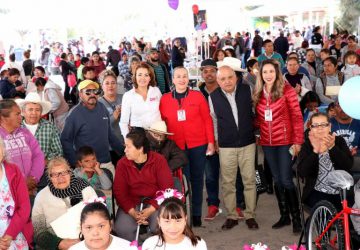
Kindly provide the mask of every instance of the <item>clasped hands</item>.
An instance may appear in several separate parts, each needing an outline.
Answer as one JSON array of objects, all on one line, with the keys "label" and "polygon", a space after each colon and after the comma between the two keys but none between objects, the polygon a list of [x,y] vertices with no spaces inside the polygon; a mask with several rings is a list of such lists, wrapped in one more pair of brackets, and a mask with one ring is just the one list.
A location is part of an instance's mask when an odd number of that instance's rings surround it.
[{"label": "clasped hands", "polygon": [[131,208],[128,212],[128,214],[134,218],[136,220],[137,224],[147,225],[149,224],[148,219],[156,210],[151,204],[150,206],[146,208],[141,211],[137,211],[133,208]]}]

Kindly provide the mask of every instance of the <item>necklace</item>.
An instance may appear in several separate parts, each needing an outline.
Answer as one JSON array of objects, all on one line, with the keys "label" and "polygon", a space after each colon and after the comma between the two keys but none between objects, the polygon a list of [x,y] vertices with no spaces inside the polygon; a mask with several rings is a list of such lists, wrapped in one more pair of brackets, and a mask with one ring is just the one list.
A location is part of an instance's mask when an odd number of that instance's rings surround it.
[{"label": "necklace", "polygon": [[[351,119],[351,121],[346,129],[346,130],[350,130],[349,129],[352,123],[353,119]],[[335,119],[337,122],[337,123],[340,130],[340,124],[337,119]]]}]

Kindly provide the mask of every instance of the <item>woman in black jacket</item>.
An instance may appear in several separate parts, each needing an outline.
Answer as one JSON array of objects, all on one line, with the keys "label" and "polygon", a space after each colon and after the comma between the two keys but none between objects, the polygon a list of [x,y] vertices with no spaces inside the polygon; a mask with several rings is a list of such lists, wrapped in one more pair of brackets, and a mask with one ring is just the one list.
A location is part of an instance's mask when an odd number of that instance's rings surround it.
[{"label": "woman in black jacket", "polygon": [[71,101],[70,88],[70,87],[68,84],[68,76],[71,72],[75,74],[76,73],[76,69],[69,63],[68,62],[68,58],[66,53],[62,53],[60,57],[61,59],[59,66],[60,66],[61,74],[65,83],[65,86],[64,97],[66,101]]},{"label": "woman in black jacket", "polygon": [[331,134],[331,125],[326,114],[322,113],[315,113],[310,120],[310,130],[309,135],[302,147],[299,156],[298,170],[299,176],[305,178],[305,184],[302,198],[304,203],[310,207],[314,207],[317,202],[321,200],[327,200],[334,204],[337,208],[341,207],[340,197],[336,189],[328,185],[327,179],[330,172],[334,170],[344,170],[349,172],[353,164],[353,158],[345,141],[342,137]]}]

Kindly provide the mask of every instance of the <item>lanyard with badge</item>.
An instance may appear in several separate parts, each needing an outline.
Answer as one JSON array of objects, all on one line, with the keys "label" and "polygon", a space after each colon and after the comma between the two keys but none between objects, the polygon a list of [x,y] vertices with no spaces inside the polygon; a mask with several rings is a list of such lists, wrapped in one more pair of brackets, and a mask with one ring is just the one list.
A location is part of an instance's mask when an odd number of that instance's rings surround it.
[{"label": "lanyard with badge", "polygon": [[264,92],[266,99],[266,107],[264,113],[265,121],[270,122],[272,121],[272,111],[270,107],[270,102],[269,104],[270,100],[269,101],[270,97],[270,94],[266,93],[264,88]]},{"label": "lanyard with badge", "polygon": [[181,99],[185,99],[186,98],[188,94],[188,89],[185,94],[184,98],[179,99],[177,98],[176,97],[176,91],[173,91],[173,98],[177,99],[179,104],[179,109],[177,111],[177,120],[180,121],[186,121],[186,113],[185,109],[182,108],[182,103]]}]

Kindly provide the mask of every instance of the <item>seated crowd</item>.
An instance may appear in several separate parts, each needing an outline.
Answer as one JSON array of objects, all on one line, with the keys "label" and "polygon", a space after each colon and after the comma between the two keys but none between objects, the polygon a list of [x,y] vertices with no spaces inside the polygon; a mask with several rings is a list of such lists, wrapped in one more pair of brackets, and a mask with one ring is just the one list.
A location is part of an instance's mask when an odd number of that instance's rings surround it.
[{"label": "seated crowd", "polygon": [[[205,241],[193,233],[191,227],[201,227],[203,219],[211,222],[220,213],[220,187],[226,214],[222,230],[231,230],[242,218],[250,231],[260,229],[255,213],[258,197],[255,178],[256,153],[262,150],[269,194],[275,191],[280,217],[271,228],[276,229],[291,225],[294,235],[302,231],[297,190],[293,180],[293,166],[295,161],[300,178],[305,180],[301,202],[312,208],[319,200],[327,200],[340,207],[340,196],[327,183],[328,173],[339,168],[348,172],[359,167],[360,121],[349,117],[342,109],[336,93],[330,91],[332,86],[341,86],[346,80],[359,75],[359,51],[345,46],[340,54],[333,54],[331,49],[306,48],[303,64],[296,51],[284,54],[270,38],[262,42],[263,49],[252,47],[257,57],[245,57],[246,51],[236,47],[246,45],[246,35],[244,44],[230,43],[226,40],[223,45],[213,44],[214,59],[206,58],[201,63],[200,71],[203,82],[194,88],[190,87],[189,71],[183,65],[184,53],[180,40],[175,40],[170,54],[163,43],[144,52],[144,46],[138,40],[136,51],[126,42],[119,52],[110,46],[105,60],[99,52],[93,52],[91,58],[78,56],[76,62],[72,53],[64,53],[57,45],[53,49],[57,54],[52,60],[34,67],[26,81],[21,78],[23,72],[16,67],[1,69],[0,93],[3,99],[0,104],[0,249],[100,249],[129,249],[138,235],[139,227],[148,226],[151,236],[143,243],[143,249],[207,249]],[[172,189],[183,190],[175,177],[184,173],[192,189],[191,214],[187,213],[180,193],[159,201],[159,191]],[[80,206],[84,206],[78,216],[80,237],[62,236],[53,225]],[[206,185],[208,214],[202,214],[204,180]],[[65,84],[65,92],[50,76],[59,73]],[[339,37],[334,37],[333,46],[338,49]],[[78,73],[73,86],[71,76]],[[111,204],[112,195],[117,204]],[[174,67],[169,66],[170,57]],[[348,38],[350,46],[353,37]]]}]

